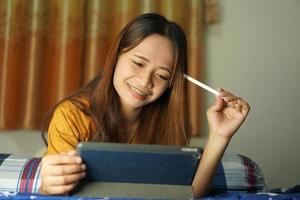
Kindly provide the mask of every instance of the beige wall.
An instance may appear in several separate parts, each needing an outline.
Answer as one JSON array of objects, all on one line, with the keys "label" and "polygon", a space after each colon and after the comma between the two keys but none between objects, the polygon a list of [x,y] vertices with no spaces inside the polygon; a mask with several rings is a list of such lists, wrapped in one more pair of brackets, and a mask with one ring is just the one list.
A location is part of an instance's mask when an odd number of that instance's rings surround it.
[{"label": "beige wall", "polygon": [[[243,126],[234,137],[227,151],[240,153],[252,158],[262,167],[270,188],[281,187],[286,187],[300,182],[300,63],[300,0],[220,0],[221,22],[207,29],[207,57],[206,82],[213,87],[224,87],[245,98],[251,105],[251,113]],[[213,96],[203,91],[206,95],[207,106],[213,102]],[[203,145],[205,138],[194,139],[192,144]],[[203,132],[208,132],[206,125]]]}]

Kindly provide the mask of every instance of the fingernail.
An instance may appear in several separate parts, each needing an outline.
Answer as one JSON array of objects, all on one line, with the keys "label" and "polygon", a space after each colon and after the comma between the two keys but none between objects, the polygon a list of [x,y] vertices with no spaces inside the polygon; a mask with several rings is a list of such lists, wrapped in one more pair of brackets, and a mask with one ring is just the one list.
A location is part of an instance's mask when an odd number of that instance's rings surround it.
[{"label": "fingernail", "polygon": [[66,153],[69,155],[76,155],[76,151],[74,150],[72,150]]},{"label": "fingernail", "polygon": [[84,164],[82,164],[81,167],[83,170],[86,170],[86,165]]},{"label": "fingernail", "polygon": [[76,161],[79,165],[82,161],[83,160],[79,157],[78,158],[77,156]]}]

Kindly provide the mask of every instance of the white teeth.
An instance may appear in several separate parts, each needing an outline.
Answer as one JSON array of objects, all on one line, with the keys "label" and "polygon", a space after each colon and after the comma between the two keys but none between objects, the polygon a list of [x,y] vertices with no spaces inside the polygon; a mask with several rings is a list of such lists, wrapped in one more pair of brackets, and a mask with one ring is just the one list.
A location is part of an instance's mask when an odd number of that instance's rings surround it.
[{"label": "white teeth", "polygon": [[132,91],[141,96],[146,96],[148,95],[144,93],[134,87],[130,85],[128,85]]}]

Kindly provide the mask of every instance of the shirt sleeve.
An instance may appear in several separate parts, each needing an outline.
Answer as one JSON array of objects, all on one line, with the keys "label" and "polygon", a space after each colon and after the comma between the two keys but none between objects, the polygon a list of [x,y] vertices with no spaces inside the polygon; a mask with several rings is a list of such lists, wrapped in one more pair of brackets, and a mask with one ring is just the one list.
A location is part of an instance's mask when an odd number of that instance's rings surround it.
[{"label": "shirt sleeve", "polygon": [[52,154],[56,153],[65,152],[76,149],[76,145],[81,141],[87,141],[88,137],[90,121],[87,116],[74,105],[69,101],[61,103],[56,109],[53,115],[53,117],[50,123],[48,131],[48,143],[47,154]]}]

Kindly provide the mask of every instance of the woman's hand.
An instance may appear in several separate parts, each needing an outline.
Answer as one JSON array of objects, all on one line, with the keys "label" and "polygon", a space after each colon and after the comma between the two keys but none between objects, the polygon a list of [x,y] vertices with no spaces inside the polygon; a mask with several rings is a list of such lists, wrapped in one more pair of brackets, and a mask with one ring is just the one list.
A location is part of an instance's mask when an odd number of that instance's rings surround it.
[{"label": "woman's hand", "polygon": [[86,166],[82,163],[82,159],[78,156],[77,156],[75,151],[69,151],[71,152],[44,156],[41,162],[41,186],[39,192],[43,194],[51,194],[56,195],[63,194],[67,194],[78,184],[79,180],[85,177],[85,172]]},{"label": "woman's hand", "polygon": [[247,116],[250,109],[249,104],[241,98],[235,96],[229,92],[219,88],[220,95],[216,97],[216,101],[214,105],[210,107],[207,112],[207,116],[209,125],[210,133],[216,136],[221,136],[227,139],[230,139],[241,125]]}]

